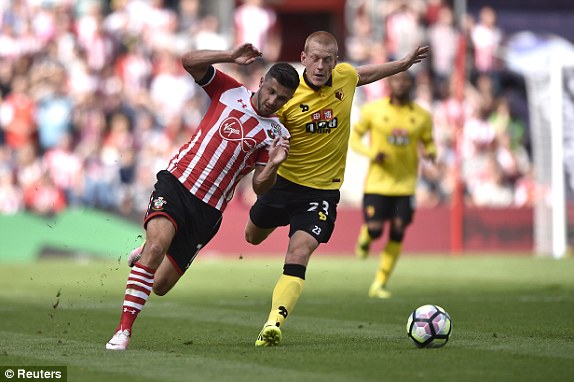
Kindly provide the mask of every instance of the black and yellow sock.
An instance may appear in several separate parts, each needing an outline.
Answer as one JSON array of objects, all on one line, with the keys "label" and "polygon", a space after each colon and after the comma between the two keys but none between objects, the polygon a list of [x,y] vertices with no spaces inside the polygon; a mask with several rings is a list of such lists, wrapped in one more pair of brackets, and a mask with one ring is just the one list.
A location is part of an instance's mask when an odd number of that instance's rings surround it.
[{"label": "black and yellow sock", "polygon": [[383,250],[380,255],[380,263],[375,278],[375,282],[383,286],[386,285],[390,277],[395,266],[402,249],[402,243],[390,240],[387,244]]},{"label": "black and yellow sock", "polygon": [[279,279],[274,289],[272,297],[272,305],[267,323],[274,323],[278,326],[282,326],[288,316],[293,310],[302,292],[305,277],[306,267],[298,264],[285,264],[283,273]]},{"label": "black and yellow sock", "polygon": [[361,227],[360,233],[358,238],[357,245],[363,247],[368,248],[373,239],[372,238],[369,233],[368,228],[366,224],[363,224]]}]

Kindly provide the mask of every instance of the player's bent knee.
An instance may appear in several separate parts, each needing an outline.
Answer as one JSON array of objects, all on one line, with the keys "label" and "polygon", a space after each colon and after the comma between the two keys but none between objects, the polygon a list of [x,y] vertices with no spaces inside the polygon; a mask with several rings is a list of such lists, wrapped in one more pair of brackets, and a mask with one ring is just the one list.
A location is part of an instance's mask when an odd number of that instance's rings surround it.
[{"label": "player's bent knee", "polygon": [[273,228],[269,229],[262,229],[255,226],[251,223],[246,227],[244,235],[246,241],[253,245],[257,245],[263,242],[274,230]]},{"label": "player's bent knee", "polygon": [[173,285],[168,284],[170,283],[160,281],[158,282],[154,282],[153,289],[154,294],[158,296],[163,296],[167,294],[171,289]]},{"label": "player's bent knee", "polygon": [[383,232],[383,229],[381,228],[370,228],[370,226],[367,230],[369,235],[372,239],[377,239],[381,237]]},{"label": "player's bent knee", "polygon": [[393,241],[398,242],[402,242],[404,237],[404,230],[398,230],[394,229],[390,231],[390,239]]},{"label": "player's bent knee", "polygon": [[246,231],[245,234],[245,239],[249,244],[256,245],[260,244],[264,239],[265,238],[258,237],[252,233]]},{"label": "player's bent knee", "polygon": [[163,246],[153,242],[150,242],[146,244],[146,248],[153,258],[158,259],[162,259],[164,255],[166,250]]}]

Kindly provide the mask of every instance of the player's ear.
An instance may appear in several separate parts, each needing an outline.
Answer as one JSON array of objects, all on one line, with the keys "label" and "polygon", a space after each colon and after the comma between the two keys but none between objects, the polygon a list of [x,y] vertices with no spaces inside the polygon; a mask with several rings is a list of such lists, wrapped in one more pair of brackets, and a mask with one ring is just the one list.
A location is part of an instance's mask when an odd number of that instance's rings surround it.
[{"label": "player's ear", "polygon": [[302,64],[304,65],[305,63],[306,55],[304,51],[303,52],[302,50],[300,59]]},{"label": "player's ear", "polygon": [[264,79],[263,75],[260,79],[259,87],[260,89],[263,85]]}]

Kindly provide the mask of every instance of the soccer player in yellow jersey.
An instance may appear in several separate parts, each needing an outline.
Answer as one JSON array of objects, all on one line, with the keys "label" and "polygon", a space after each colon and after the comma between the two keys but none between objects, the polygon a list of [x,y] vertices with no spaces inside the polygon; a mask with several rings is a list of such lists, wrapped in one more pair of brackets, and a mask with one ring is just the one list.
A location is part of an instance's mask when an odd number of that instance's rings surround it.
[{"label": "soccer player in yellow jersey", "polygon": [[356,87],[367,84],[406,70],[427,56],[428,47],[420,47],[415,49],[403,59],[379,65],[366,65],[355,68],[347,63],[337,64],[338,43],[332,34],[320,30],[308,36],[301,54],[301,61],[305,69],[301,76],[300,84],[293,98],[277,112],[281,120],[291,133],[291,147],[289,156],[279,169],[276,185],[265,194],[260,196],[250,210],[250,216],[245,229],[245,238],[249,243],[258,244],[267,238],[276,227],[290,225],[289,240],[282,273],[273,291],[269,316],[256,341],[255,346],[269,346],[279,344],[282,334],[280,328],[291,313],[302,292],[307,266],[311,255],[320,244],[328,242],[334,228],[337,206],[340,196],[339,190],[343,181],[350,129],[350,117],[352,101]]},{"label": "soccer player in yellow jersey", "polygon": [[[434,162],[436,150],[432,132],[432,123],[430,113],[411,100],[411,95],[414,85],[414,79],[410,72],[402,72],[388,78],[391,96],[363,105],[359,121],[353,126],[350,141],[351,148],[371,159],[366,179],[363,200],[363,213],[365,223],[362,227],[356,248],[356,255],[364,260],[368,255],[371,241],[381,237],[385,222],[389,220],[389,240],[380,255],[380,264],[373,282],[369,290],[369,297],[388,299],[391,295],[386,286],[400,254],[402,243],[406,229],[412,221],[415,209],[415,193],[418,176],[419,151],[423,158]],[[362,139],[366,133],[370,133],[369,146],[364,145]]]}]

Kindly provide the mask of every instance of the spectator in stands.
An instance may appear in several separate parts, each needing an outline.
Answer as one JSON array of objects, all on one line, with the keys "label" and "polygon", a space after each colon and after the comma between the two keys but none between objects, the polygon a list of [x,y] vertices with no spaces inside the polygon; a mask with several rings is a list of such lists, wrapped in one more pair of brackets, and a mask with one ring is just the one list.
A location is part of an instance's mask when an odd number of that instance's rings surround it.
[{"label": "spectator in stands", "polygon": [[152,78],[149,91],[155,114],[159,117],[160,123],[165,124],[175,117],[181,117],[183,106],[187,100],[193,96],[196,90],[196,86],[190,78],[182,69],[177,59],[176,55],[168,51],[158,52],[158,59],[156,68],[157,72]]},{"label": "spectator in stands", "polygon": [[112,39],[106,32],[104,28],[104,19],[102,13],[101,5],[97,2],[90,2],[86,7],[86,12],[79,17],[76,24],[78,43],[84,53],[86,63],[89,69],[97,73],[103,70],[104,66],[112,60],[118,47],[115,44],[116,40]]},{"label": "spectator in stands", "polygon": [[355,66],[367,64],[371,58],[371,50],[376,43],[372,36],[372,32],[370,15],[363,13],[358,13],[353,20],[353,24],[354,28],[345,41],[346,47],[347,61]]},{"label": "spectator in stands", "polygon": [[151,60],[145,55],[145,46],[140,42],[135,39],[130,38],[122,42],[122,51],[118,56],[114,66],[116,75],[123,85],[123,90],[126,97],[130,100],[137,101],[139,97],[147,91],[152,74],[153,69]]},{"label": "spectator in stands", "polygon": [[56,187],[64,192],[66,200],[68,206],[77,206],[81,203],[81,199],[83,176],[83,162],[78,153],[74,151],[74,137],[69,133],[62,136],[60,141],[57,146],[48,150],[44,155],[42,165],[46,172],[50,177]]},{"label": "spectator in stands", "polygon": [[474,49],[474,68],[480,73],[490,73],[498,69],[499,55],[500,46],[502,41],[502,33],[496,23],[497,17],[495,10],[491,6],[484,6],[480,11],[478,21],[472,28],[471,33],[472,42]]},{"label": "spectator in stands", "polygon": [[22,211],[24,207],[22,190],[16,182],[13,171],[9,164],[8,157],[10,155],[8,148],[2,148],[0,145],[0,215],[12,215]]},{"label": "spectator in stands", "polygon": [[272,62],[277,60],[281,51],[282,39],[280,27],[276,12],[272,9],[265,6],[265,0],[242,0],[242,4],[237,7],[234,14],[235,40],[236,45],[248,42],[252,43],[261,50],[265,59]]},{"label": "spectator in stands", "polygon": [[201,5],[199,0],[180,0],[178,5],[179,27],[179,32],[186,35],[192,36],[196,33],[201,17],[200,13]]},{"label": "spectator in stands", "polygon": [[84,167],[83,204],[89,207],[112,211],[117,208],[119,200],[119,173],[117,164],[110,161],[104,154],[102,144],[102,137],[84,148]]},{"label": "spectator in stands", "polygon": [[48,71],[45,75],[49,75],[49,71],[53,70],[48,86],[51,91],[40,98],[37,105],[37,119],[40,147],[43,152],[56,146],[60,141],[64,135],[72,132],[72,118],[74,103],[67,93],[66,84],[66,74],[62,66],[54,66],[51,68],[46,68]]},{"label": "spectator in stands", "polygon": [[24,190],[31,187],[38,182],[44,171],[37,149],[35,144],[30,143],[20,147],[15,153],[16,158],[14,168],[17,184]]},{"label": "spectator in stands", "polygon": [[508,207],[512,206],[514,202],[513,189],[505,180],[502,172],[494,154],[489,152],[486,156],[484,166],[481,174],[477,174],[480,180],[474,183],[473,187],[469,189],[472,202],[475,206],[484,207]]},{"label": "spectator in stands", "polygon": [[196,50],[211,49],[223,50],[229,48],[230,44],[220,32],[219,27],[219,21],[217,17],[213,15],[208,15],[201,19],[193,39],[193,44]]},{"label": "spectator in stands", "polygon": [[3,131],[4,129],[4,137],[5,143],[13,149],[17,149],[24,145],[29,144],[37,145],[37,127],[35,117],[36,105],[35,101],[30,95],[28,78],[22,75],[16,75],[12,81],[12,88],[10,92],[3,100],[0,105],[0,124]]},{"label": "spectator in stands", "polygon": [[443,86],[448,82],[454,67],[455,58],[457,53],[459,34],[454,24],[454,15],[452,9],[447,6],[441,6],[438,10],[436,22],[428,27],[428,35],[429,45],[431,49],[431,67],[433,78],[433,86],[436,88]]},{"label": "spectator in stands", "polygon": [[390,59],[393,60],[402,57],[416,47],[423,44],[424,38],[424,28],[421,22],[421,3],[416,1],[394,0],[387,3],[387,7],[385,20],[386,26],[386,48]]},{"label": "spectator in stands", "polygon": [[66,208],[66,200],[64,192],[55,185],[50,177],[48,173],[44,173],[40,176],[39,180],[32,185],[24,189],[24,201],[26,209],[32,212],[40,215],[49,216],[56,214],[62,211]]}]

